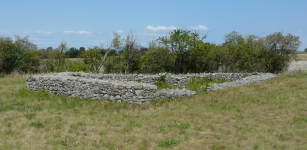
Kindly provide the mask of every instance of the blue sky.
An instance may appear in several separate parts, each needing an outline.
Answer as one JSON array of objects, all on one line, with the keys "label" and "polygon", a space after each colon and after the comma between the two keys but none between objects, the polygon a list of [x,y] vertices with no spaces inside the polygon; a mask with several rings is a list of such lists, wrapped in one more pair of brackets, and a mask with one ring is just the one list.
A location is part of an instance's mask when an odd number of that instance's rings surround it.
[{"label": "blue sky", "polygon": [[68,42],[68,47],[91,47],[106,43],[111,41],[113,37],[112,32],[116,31],[123,37],[131,30],[138,36],[138,41],[142,46],[147,47],[149,41],[165,35],[177,27],[184,30],[198,29],[203,37],[208,32],[208,37],[204,41],[219,44],[223,43],[225,35],[233,31],[236,31],[244,36],[252,34],[262,37],[266,36],[275,32],[283,31],[284,35],[288,33],[299,36],[301,41],[303,42],[299,50],[300,51],[307,47],[307,0],[256,0],[252,1],[246,0],[219,0],[215,1],[197,0],[151,0],[127,0],[123,1],[99,0],[18,0],[0,0],[0,36],[9,37],[16,35],[23,37],[28,35],[30,40],[40,48],[57,47],[63,39]]}]

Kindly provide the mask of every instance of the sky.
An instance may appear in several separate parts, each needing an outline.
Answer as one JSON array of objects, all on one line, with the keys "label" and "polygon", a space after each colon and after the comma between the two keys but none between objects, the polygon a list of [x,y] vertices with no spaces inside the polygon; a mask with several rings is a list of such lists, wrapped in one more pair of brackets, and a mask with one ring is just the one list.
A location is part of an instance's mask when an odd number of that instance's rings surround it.
[{"label": "sky", "polygon": [[0,0],[0,36],[14,38],[15,34],[21,37],[29,36],[29,41],[35,44],[40,48],[45,48],[50,47],[56,48],[63,40],[67,42],[67,47],[91,47],[105,45],[113,39],[113,32],[117,32],[121,37],[125,37],[128,33],[132,32],[138,38],[137,42],[144,47],[148,47],[148,42],[166,35],[176,28],[184,30],[198,30],[201,36],[208,35],[204,42],[220,44],[224,43],[224,36],[234,31],[244,36],[252,34],[257,36],[264,37],[275,32],[289,33],[300,37],[302,44],[298,51],[303,51],[307,46],[307,0],[301,0],[225,0],[138,0],[118,0],[116,1],[106,0],[5,0]]}]

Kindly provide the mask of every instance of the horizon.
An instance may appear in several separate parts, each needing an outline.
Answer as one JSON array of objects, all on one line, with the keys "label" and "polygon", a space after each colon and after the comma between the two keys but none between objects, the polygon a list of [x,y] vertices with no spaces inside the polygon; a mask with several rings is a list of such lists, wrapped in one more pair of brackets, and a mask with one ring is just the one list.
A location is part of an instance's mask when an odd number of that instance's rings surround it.
[{"label": "horizon", "polygon": [[152,1],[148,2],[136,0],[130,1],[113,2],[107,1],[71,1],[73,0],[61,1],[57,0],[49,2],[45,1],[5,1],[0,3],[4,8],[0,9],[0,20],[6,20],[0,23],[0,36],[14,38],[15,34],[21,37],[29,36],[29,41],[35,44],[40,48],[52,47],[56,49],[62,40],[66,41],[68,47],[85,47],[85,48],[104,45],[112,40],[113,36],[113,31],[118,33],[122,38],[132,30],[135,35],[139,38],[138,43],[143,47],[148,47],[148,42],[154,39],[164,36],[177,28],[184,30],[198,30],[201,36],[208,35],[204,42],[219,44],[223,44],[225,35],[235,31],[243,36],[254,34],[260,37],[264,37],[275,32],[283,32],[284,35],[289,33],[296,36],[299,36],[302,43],[298,51],[303,51],[307,46],[307,31],[305,26],[307,22],[305,15],[305,8],[307,1],[298,0],[292,1],[267,1],[261,0],[256,2],[238,1],[219,1],[209,2],[194,0],[196,1],[176,1],[176,3],[169,1]]}]

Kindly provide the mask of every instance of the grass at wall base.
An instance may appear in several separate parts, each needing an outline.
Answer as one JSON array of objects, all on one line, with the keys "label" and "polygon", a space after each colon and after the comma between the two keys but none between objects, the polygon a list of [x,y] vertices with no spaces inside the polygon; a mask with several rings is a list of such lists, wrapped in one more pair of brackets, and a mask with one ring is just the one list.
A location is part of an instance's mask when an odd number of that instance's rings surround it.
[{"label": "grass at wall base", "polygon": [[[6,77],[0,79],[0,149],[131,149],[252,149],[307,149],[307,131],[306,126],[307,100],[307,72],[297,72],[293,74],[280,74],[274,79],[259,83],[254,83],[210,93],[202,92],[194,96],[138,106],[139,105],[104,101],[83,100],[79,98],[72,98],[65,96],[57,96],[53,94],[48,94],[42,91],[33,93],[25,88],[25,77],[11,78]],[[27,114],[36,114],[28,118]]]}]

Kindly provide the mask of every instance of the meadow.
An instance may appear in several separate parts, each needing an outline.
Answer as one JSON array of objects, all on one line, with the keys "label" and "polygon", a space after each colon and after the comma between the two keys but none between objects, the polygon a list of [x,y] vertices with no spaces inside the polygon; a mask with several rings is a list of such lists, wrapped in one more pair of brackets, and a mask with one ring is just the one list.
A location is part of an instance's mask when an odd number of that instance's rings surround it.
[{"label": "meadow", "polygon": [[298,56],[297,54],[298,58],[298,60],[305,61],[307,61],[307,52],[298,52]]},{"label": "meadow", "polygon": [[0,79],[0,149],[119,149],[211,149],[215,150],[226,149],[307,149],[307,101],[307,84],[307,72],[296,72],[292,74],[280,74],[274,79],[259,83],[254,83],[210,93],[198,91],[198,95],[175,99],[171,101],[166,100],[140,106],[136,105],[106,101],[96,101],[55,95],[46,93],[42,90],[38,92],[31,92],[25,88],[26,76],[7,76]]}]

